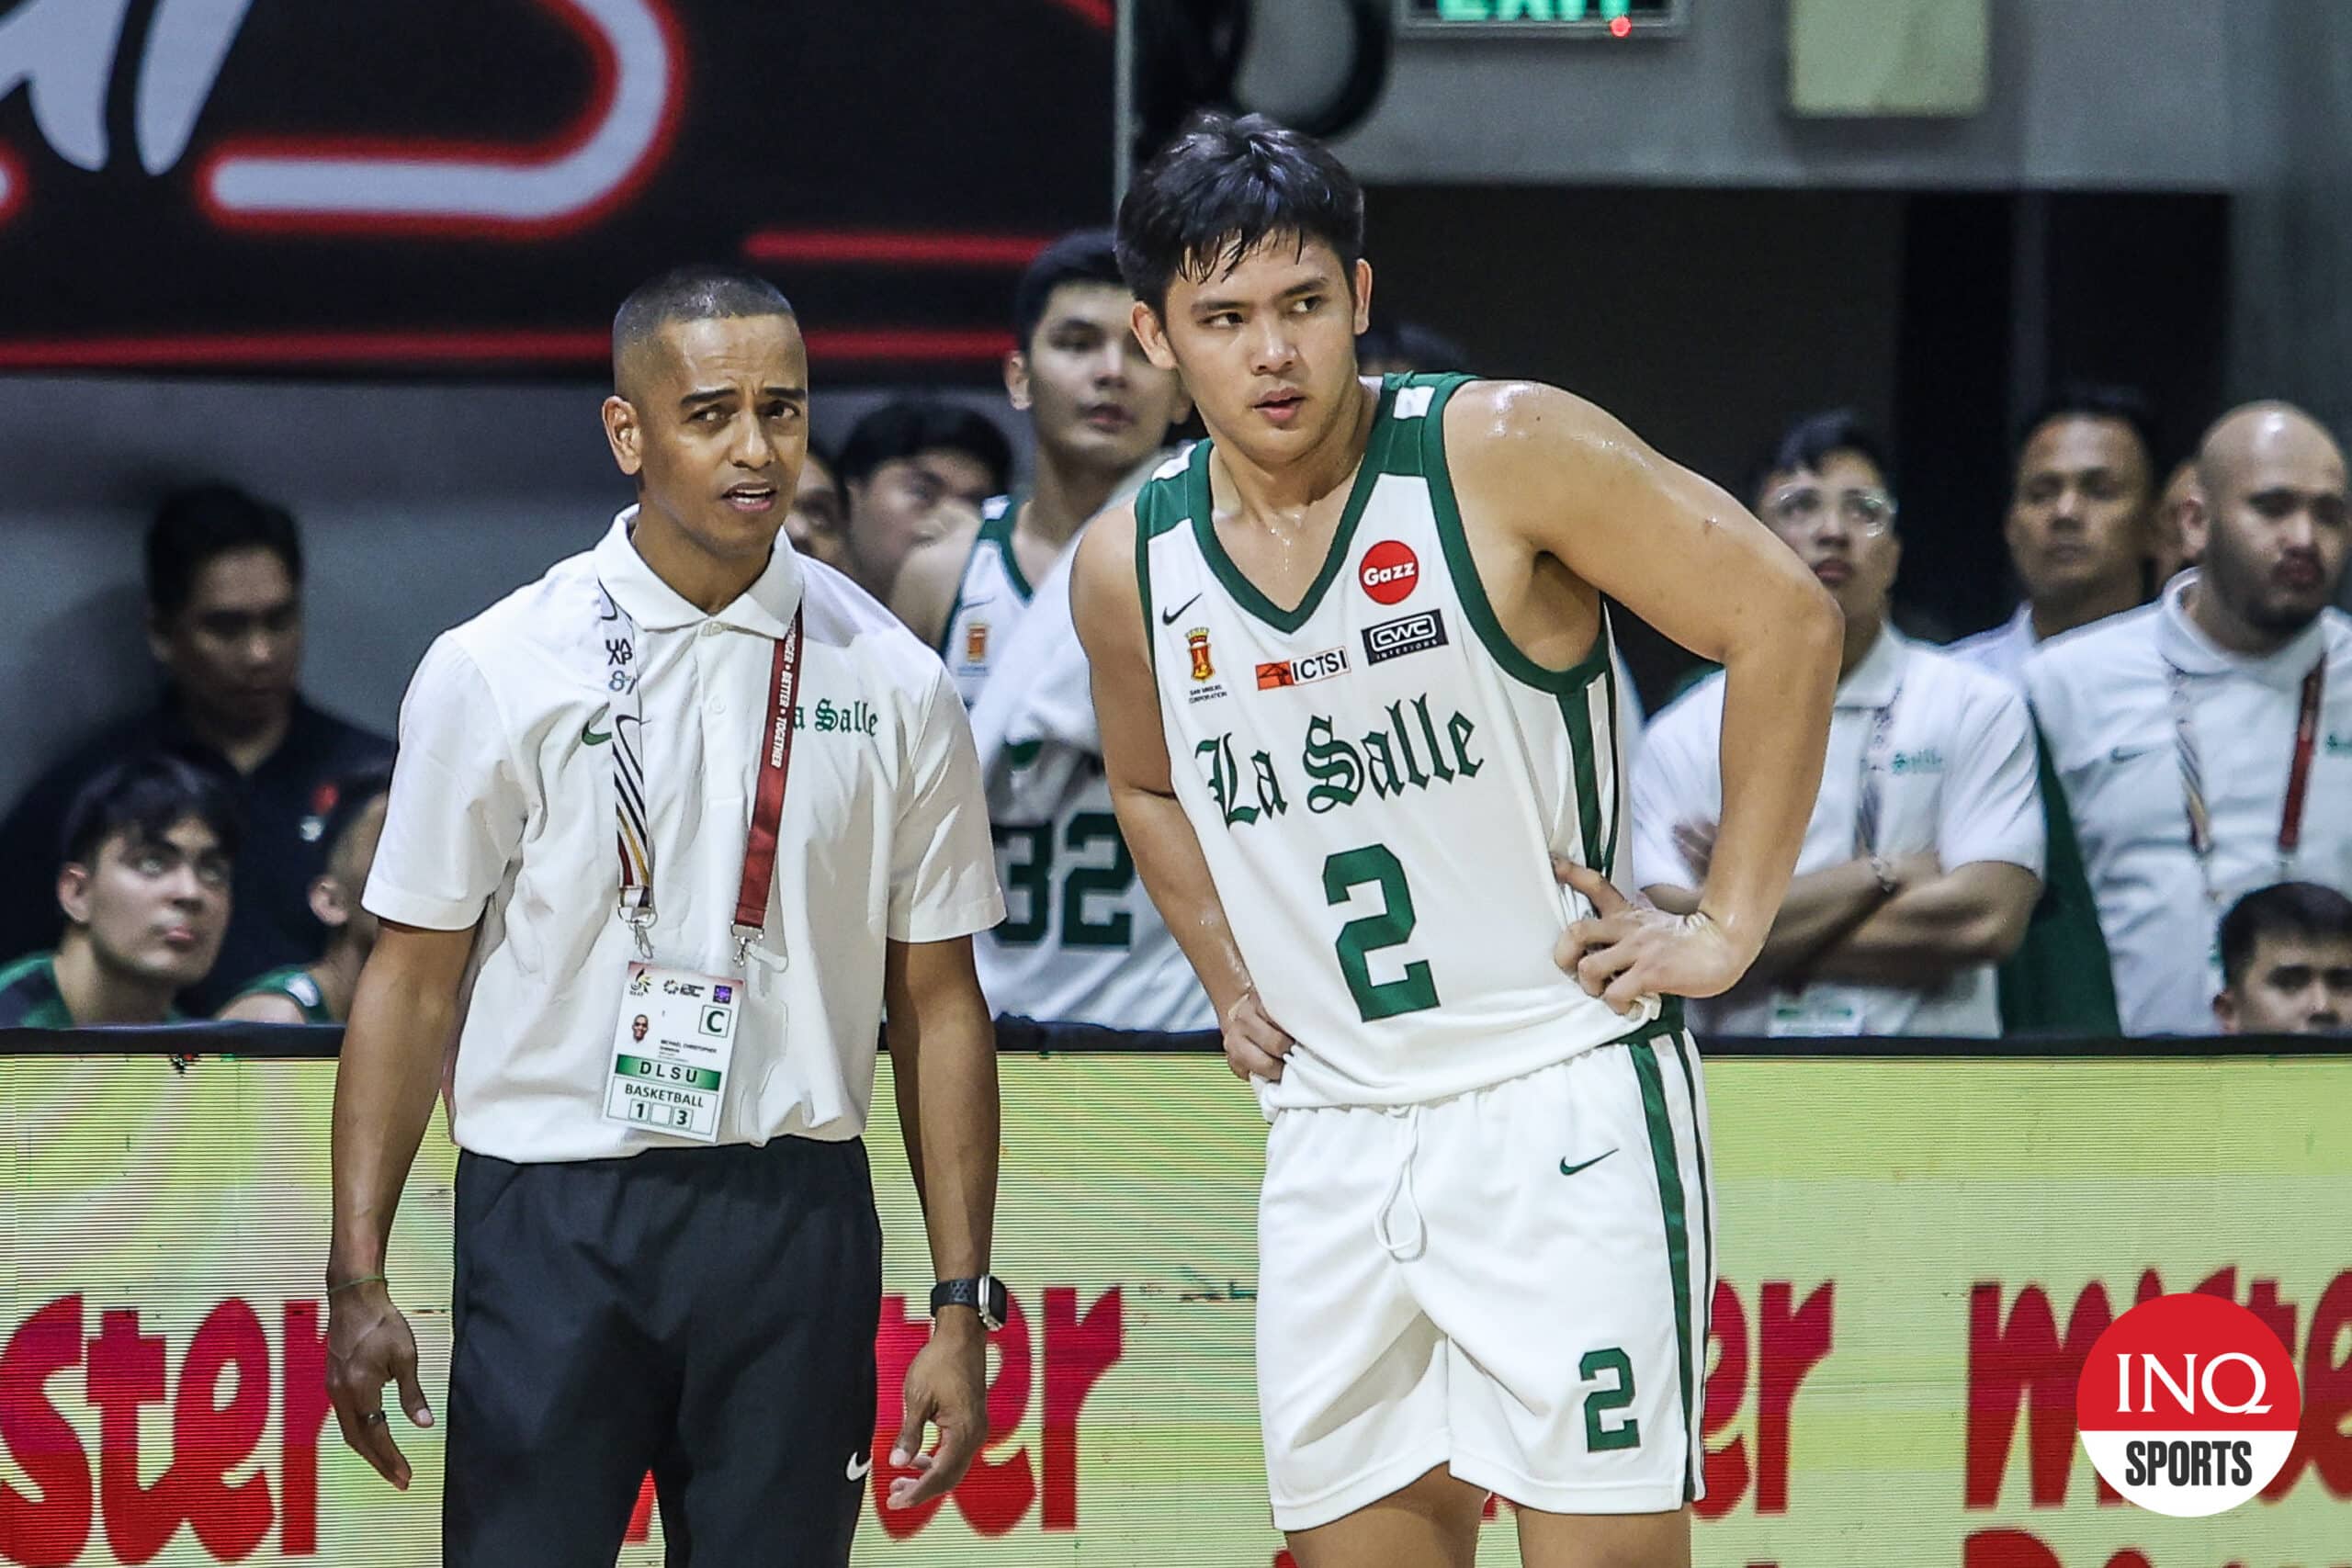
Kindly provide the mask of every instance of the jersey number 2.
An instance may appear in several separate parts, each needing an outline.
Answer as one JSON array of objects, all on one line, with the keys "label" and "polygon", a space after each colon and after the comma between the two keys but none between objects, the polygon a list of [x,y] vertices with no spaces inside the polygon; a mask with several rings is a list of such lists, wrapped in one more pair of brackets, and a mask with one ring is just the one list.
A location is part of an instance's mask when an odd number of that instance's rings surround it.
[{"label": "jersey number 2", "polygon": [[1410,938],[1418,920],[1402,864],[1385,845],[1374,844],[1329,855],[1323,867],[1323,883],[1329,905],[1344,905],[1357,887],[1376,884],[1383,893],[1382,911],[1347,922],[1340,931],[1335,946],[1342,972],[1363,1021],[1368,1022],[1436,1007],[1441,1001],[1428,963],[1418,959],[1407,964],[1401,978],[1375,983],[1371,977],[1369,955],[1378,950],[1399,945]]}]

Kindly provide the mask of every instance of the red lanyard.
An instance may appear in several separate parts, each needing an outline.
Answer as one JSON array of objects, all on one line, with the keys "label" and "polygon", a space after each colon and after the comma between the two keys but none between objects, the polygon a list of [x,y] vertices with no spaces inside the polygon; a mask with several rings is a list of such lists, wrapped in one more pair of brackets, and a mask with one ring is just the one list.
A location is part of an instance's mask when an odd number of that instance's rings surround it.
[{"label": "red lanyard", "polygon": [[[612,726],[620,917],[632,930],[640,956],[651,958],[650,930],[656,917],[651,818],[639,746],[642,729],[636,671],[634,622],[607,592],[602,593],[603,620],[614,625],[619,635],[605,637],[608,688],[616,694]],[[786,638],[775,642],[768,705],[760,738],[759,772],[732,927],[738,968],[746,961],[751,945],[763,935],[768,887],[772,886],[794,738],[798,681],[804,646],[803,615],[797,608]]]},{"label": "red lanyard", "polygon": [[796,728],[794,720],[803,646],[803,617],[797,610],[788,637],[775,643],[767,719],[763,730],[758,778],[733,925],[738,966],[745,961],[750,946],[763,935],[769,889],[772,885]]},{"label": "red lanyard", "polygon": [[[2301,682],[2298,719],[2276,845],[2278,880],[2290,879],[2299,849],[2301,828],[2324,699],[2326,657],[2324,651]],[[2221,901],[2211,870],[2213,846],[2209,796],[2192,729],[2187,673],[2167,660],[2168,682],[2190,846],[2198,861],[2209,903]]]},{"label": "red lanyard", "polygon": [[2290,863],[2299,848],[2301,825],[2321,712],[2326,660],[2324,652],[2302,681],[2297,728],[2278,840],[2282,868]]}]

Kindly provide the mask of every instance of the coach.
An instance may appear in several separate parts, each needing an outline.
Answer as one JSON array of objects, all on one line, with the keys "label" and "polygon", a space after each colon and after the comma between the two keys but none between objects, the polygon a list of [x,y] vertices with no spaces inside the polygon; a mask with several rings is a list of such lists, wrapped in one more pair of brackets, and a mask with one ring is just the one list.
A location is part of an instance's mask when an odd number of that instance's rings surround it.
[{"label": "coach", "polygon": [[807,446],[807,356],[790,306],[763,280],[721,269],[684,269],[645,285],[618,311],[605,434],[639,499],[596,546],[435,640],[401,709],[401,752],[366,903],[385,926],[357,990],[334,1097],[329,1387],[345,1438],[396,1486],[410,1479],[380,1404],[390,1382],[413,1423],[429,1424],[412,1336],[385,1276],[387,1235],[455,1036],[451,1131],[459,1149],[444,1561],[457,1568],[612,1563],[642,1474],[652,1471],[673,1565],[844,1564],[873,1463],[881,1239],[862,1141],[885,1003],[905,1138],[940,1276],[933,1336],[909,1372],[891,1500],[908,1506],[952,1487],[984,1438],[984,1333],[1002,1319],[1004,1291],[987,1274],[1000,1115],[989,1025],[968,942],[1003,912],[970,738],[944,667],[864,592],[778,540]]}]

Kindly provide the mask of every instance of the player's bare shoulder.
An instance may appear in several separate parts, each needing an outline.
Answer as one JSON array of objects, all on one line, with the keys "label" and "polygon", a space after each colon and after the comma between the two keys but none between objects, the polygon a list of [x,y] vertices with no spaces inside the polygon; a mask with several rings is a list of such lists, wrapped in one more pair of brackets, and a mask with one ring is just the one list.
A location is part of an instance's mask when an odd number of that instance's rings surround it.
[{"label": "player's bare shoulder", "polygon": [[1456,479],[1486,484],[1556,480],[1589,458],[1602,458],[1634,438],[1621,423],[1591,401],[1555,386],[1532,380],[1476,380],[1463,385],[1445,404],[1447,463]]},{"label": "player's bare shoulder", "polygon": [[1136,514],[1133,502],[1110,506],[1088,523],[1075,547],[1071,583],[1073,618],[1091,658],[1100,660],[1109,652],[1133,642],[1141,650],[1140,592],[1136,570]]}]

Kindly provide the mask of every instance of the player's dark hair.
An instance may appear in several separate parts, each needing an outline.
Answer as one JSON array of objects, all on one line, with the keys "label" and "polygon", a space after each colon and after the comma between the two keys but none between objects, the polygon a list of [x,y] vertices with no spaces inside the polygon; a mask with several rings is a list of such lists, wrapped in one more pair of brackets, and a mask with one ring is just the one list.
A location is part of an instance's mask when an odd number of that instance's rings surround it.
[{"label": "player's dark hair", "polygon": [[2352,937],[2352,898],[2331,887],[2312,883],[2290,881],[2260,888],[2241,897],[2225,914],[2220,925],[2220,941],[2225,985],[2234,988],[2243,983],[2252,964],[2257,942],[2264,937],[2286,936],[2309,940]]},{"label": "player's dark hair", "polygon": [[1019,279],[1014,297],[1013,322],[1016,344],[1027,353],[1055,290],[1069,284],[1106,285],[1123,289],[1126,285],[1119,267],[1114,237],[1110,230],[1098,228],[1073,231],[1057,240],[1033,260]]},{"label": "player's dark hair", "polygon": [[618,308],[613,322],[612,347],[616,386],[621,380],[621,363],[627,353],[674,322],[795,315],[793,308],[782,291],[767,279],[740,267],[703,264],[677,266],[639,285]]},{"label": "player's dark hair", "polygon": [[2112,419],[2126,424],[2140,444],[2152,489],[2162,485],[2164,474],[2158,468],[2157,415],[2152,400],[2143,389],[2126,384],[2069,379],[2049,389],[2030,412],[2018,429],[2012,447],[2021,462],[2026,446],[2043,426],[2059,418]]},{"label": "player's dark hair", "polygon": [[826,446],[811,435],[807,444],[807,458],[814,460],[833,493],[837,502],[845,507],[847,499],[842,493],[843,483],[839,457],[831,448]]},{"label": "player's dark hair", "polygon": [[833,470],[842,485],[865,481],[886,462],[913,457],[927,450],[946,449],[968,456],[990,471],[992,492],[1004,491],[1012,473],[1012,449],[1007,436],[990,419],[961,405],[935,400],[904,400],[885,404],[861,418],[851,430]]},{"label": "player's dark hair", "polygon": [[393,766],[388,762],[341,776],[327,786],[318,846],[329,861],[370,803],[390,792]]},{"label": "player's dark hair", "polygon": [[298,590],[302,580],[303,563],[299,530],[291,513],[224,482],[209,482],[173,491],[160,502],[144,539],[145,586],[151,611],[167,620],[187,606],[197,577],[214,558],[241,549],[264,548],[277,556]]},{"label": "player's dark hair", "polygon": [[193,816],[213,832],[223,852],[234,858],[241,839],[242,817],[226,784],[220,777],[180,758],[163,753],[153,753],[112,763],[92,777],[76,794],[65,816],[60,848],[62,863],[94,865],[105,842],[126,832],[140,845],[161,843],[174,826]]},{"label": "player's dark hair", "polygon": [[1774,474],[1800,471],[1817,471],[1829,456],[1839,451],[1850,452],[1868,459],[1892,488],[1894,477],[1884,446],[1854,409],[1844,408],[1805,414],[1791,422],[1751,468],[1744,492],[1751,504],[1760,503],[1765,485]]},{"label": "player's dark hair", "polygon": [[1401,361],[1414,372],[1469,371],[1467,354],[1452,338],[1422,323],[1408,320],[1374,319],[1367,331],[1357,338],[1358,362]]},{"label": "player's dark hair", "polygon": [[1363,252],[1364,206],[1362,188],[1342,164],[1320,142],[1255,113],[1239,118],[1204,109],[1143,168],[1121,203],[1117,223],[1117,254],[1121,272],[1137,299],[1162,313],[1170,282],[1180,274],[1198,283],[1229,275],[1251,250],[1271,238],[1324,242],[1338,254],[1351,295],[1356,264]]}]

